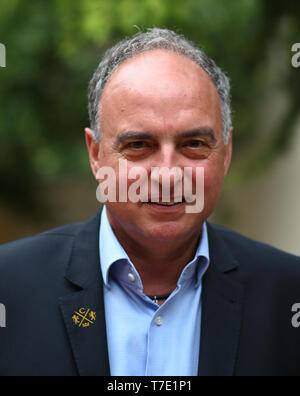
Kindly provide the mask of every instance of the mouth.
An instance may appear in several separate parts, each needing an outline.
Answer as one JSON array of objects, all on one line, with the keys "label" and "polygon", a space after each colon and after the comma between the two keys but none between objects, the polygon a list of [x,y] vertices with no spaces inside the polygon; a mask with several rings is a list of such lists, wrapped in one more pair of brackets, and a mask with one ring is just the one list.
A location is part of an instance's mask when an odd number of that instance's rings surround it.
[{"label": "mouth", "polygon": [[184,203],[186,203],[186,201],[184,197],[181,197],[177,199],[171,199],[170,201],[162,202],[164,201],[155,202],[149,201],[145,203],[149,204],[152,204],[160,206],[165,206],[170,207],[183,204]]},{"label": "mouth", "polygon": [[164,213],[176,213],[180,211],[181,209],[185,207],[186,201],[183,197],[182,199],[178,200],[171,200],[168,202],[162,202],[164,201],[157,202],[153,202],[149,201],[145,203],[148,207],[157,212]]}]

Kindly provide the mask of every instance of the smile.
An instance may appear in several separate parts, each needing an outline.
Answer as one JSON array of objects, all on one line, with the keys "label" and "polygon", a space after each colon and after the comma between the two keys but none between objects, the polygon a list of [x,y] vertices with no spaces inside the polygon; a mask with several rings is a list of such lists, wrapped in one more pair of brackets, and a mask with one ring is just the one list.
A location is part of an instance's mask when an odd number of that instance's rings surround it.
[{"label": "smile", "polygon": [[172,206],[177,205],[183,203],[181,202],[172,202],[166,203],[162,202],[160,203],[156,203],[157,205],[162,206]]},{"label": "smile", "polygon": [[173,199],[169,201],[165,202],[154,202],[150,201],[146,203],[159,206],[165,206],[170,207],[184,204],[186,201],[184,197],[177,199]]},{"label": "smile", "polygon": [[186,203],[187,202],[176,202],[172,201],[170,202],[161,202],[157,203],[151,202],[146,202],[147,207],[152,211],[157,213],[164,214],[175,214],[180,212],[185,209]]}]

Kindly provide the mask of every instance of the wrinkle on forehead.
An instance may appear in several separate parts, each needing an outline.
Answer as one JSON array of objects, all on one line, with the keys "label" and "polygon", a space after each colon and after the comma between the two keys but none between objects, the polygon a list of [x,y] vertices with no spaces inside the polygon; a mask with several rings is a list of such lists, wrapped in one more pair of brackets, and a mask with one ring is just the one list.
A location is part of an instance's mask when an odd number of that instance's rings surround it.
[{"label": "wrinkle on forehead", "polygon": [[[157,81],[159,87],[163,89],[168,90],[176,88],[179,82],[181,82],[181,88],[186,87],[188,82],[194,81],[195,83],[202,81],[201,85],[206,85],[207,91],[209,90],[213,92],[218,96],[215,86],[208,75],[203,69],[190,59],[182,55],[179,55],[167,50],[152,50],[141,54],[122,63],[116,71],[112,74],[105,87],[103,94],[108,89],[113,90],[120,86],[128,87],[126,89],[137,89],[141,88],[145,91],[154,87]],[[207,84],[203,84],[204,80]]]},{"label": "wrinkle on forehead", "polygon": [[[201,116],[205,118],[214,117],[217,124],[222,124],[221,103],[216,89],[208,74],[189,58],[164,50],[154,50],[142,54],[123,63],[114,73],[106,84],[101,101],[102,113],[117,110],[122,118],[122,112],[129,116],[136,111],[155,113],[157,117],[169,119],[174,116],[180,117],[180,114],[198,110]],[[197,108],[194,107],[197,102]]]}]

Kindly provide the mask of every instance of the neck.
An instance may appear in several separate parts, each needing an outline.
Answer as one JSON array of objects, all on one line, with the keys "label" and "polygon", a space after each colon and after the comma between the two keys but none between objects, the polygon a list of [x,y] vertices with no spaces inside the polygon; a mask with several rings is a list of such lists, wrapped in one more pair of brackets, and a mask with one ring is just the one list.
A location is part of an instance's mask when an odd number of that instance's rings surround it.
[{"label": "neck", "polygon": [[164,241],[150,240],[137,233],[132,234],[127,232],[123,229],[115,226],[111,224],[114,232],[116,236],[131,260],[140,275],[143,285],[145,294],[150,295],[158,295],[169,294],[176,288],[178,280],[184,267],[193,259],[201,236],[202,228],[196,233],[185,238]]}]

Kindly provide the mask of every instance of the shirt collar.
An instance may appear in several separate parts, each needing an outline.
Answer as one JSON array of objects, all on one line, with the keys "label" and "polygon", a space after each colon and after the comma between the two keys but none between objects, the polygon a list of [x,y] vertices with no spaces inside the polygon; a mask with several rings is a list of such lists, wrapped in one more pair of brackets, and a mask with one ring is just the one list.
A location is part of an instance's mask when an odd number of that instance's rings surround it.
[{"label": "shirt collar", "polygon": [[104,205],[101,216],[99,242],[101,269],[105,285],[109,287],[109,272],[111,265],[121,260],[125,260],[130,262],[130,259],[120,243],[116,237],[110,224],[107,215],[106,206]]},{"label": "shirt collar", "polygon": [[207,227],[207,223],[205,221],[202,228],[202,234],[196,252],[193,262],[197,263],[198,264],[196,268],[197,272],[197,278],[196,287],[198,287],[203,277],[209,266],[210,261],[209,248],[209,244]]},{"label": "shirt collar", "polygon": [[[124,261],[124,263],[129,264],[135,270],[134,266],[131,262],[129,257],[115,235],[107,217],[106,205],[104,205],[101,216],[99,236],[99,240],[100,260],[101,270],[105,285],[109,288],[110,278],[110,269],[112,265],[118,262]],[[196,286],[199,286],[203,276],[207,269],[210,261],[208,235],[206,221],[203,225],[202,235],[197,248],[194,258],[184,269],[181,275],[179,282],[184,278],[188,278],[194,275],[197,270],[197,279]]]}]

